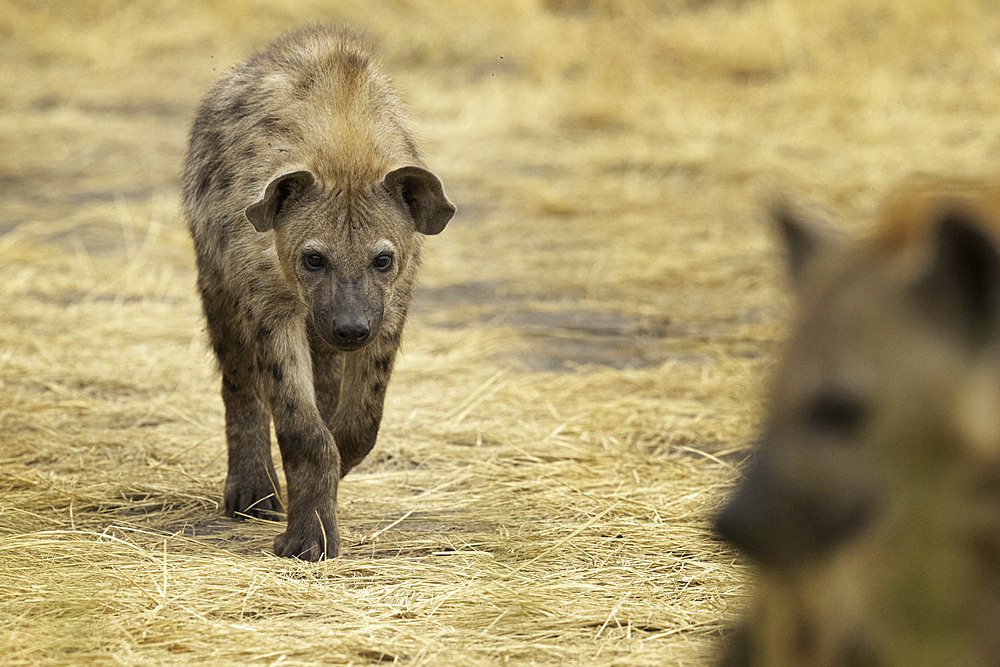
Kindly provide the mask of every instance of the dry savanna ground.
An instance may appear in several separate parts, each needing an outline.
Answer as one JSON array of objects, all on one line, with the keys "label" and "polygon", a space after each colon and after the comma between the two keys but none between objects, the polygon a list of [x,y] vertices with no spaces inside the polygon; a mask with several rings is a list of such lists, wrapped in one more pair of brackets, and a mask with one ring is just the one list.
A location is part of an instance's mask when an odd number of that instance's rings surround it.
[{"label": "dry savanna ground", "polygon": [[[912,174],[989,175],[1000,152],[1000,6],[990,0],[621,0],[507,0],[485,3],[422,0],[6,1],[0,7],[0,661],[6,663],[321,663],[387,661],[415,664],[535,663],[704,664],[749,593],[747,565],[710,535],[709,521],[737,479],[760,418],[766,376],[791,309],[761,198],[776,188],[831,207],[850,230],[862,229],[889,187]],[[275,558],[269,550],[280,523],[234,522],[219,516],[225,460],[221,400],[196,297],[192,251],[179,210],[179,178],[189,120],[206,85],[235,62],[286,30],[313,20],[352,26],[370,37],[415,117],[428,160],[461,210],[444,234],[431,240],[377,449],[340,487],[344,557],[317,565]]]}]

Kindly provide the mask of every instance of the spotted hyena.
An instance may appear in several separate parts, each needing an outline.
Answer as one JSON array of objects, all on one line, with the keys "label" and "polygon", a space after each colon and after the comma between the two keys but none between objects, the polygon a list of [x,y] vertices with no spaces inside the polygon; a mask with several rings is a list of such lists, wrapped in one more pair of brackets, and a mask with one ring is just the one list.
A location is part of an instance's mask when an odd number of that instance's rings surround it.
[{"label": "spotted hyena", "polygon": [[193,123],[183,181],[184,205],[197,256],[198,284],[212,345],[221,370],[229,462],[223,502],[228,516],[270,516],[283,507],[271,458],[269,428],[273,419],[287,484],[287,530],[275,539],[276,554],[314,560],[340,553],[335,508],[339,480],[373,448],[381,420],[383,403],[420,262],[422,236],[440,233],[456,211],[437,177],[423,166],[402,108],[388,81],[356,37],[324,27],[310,27],[281,38],[222,77],[208,92]]},{"label": "spotted hyena", "polygon": [[758,570],[754,606],[730,645],[729,663],[769,665],[914,664],[991,664],[1000,653],[1000,372],[1000,189],[968,184],[939,184],[910,188],[892,199],[871,238],[856,243],[840,240],[785,208],[776,216],[787,246],[800,311],[774,378],[764,435],[741,485],[716,522],[721,533],[749,555]]}]

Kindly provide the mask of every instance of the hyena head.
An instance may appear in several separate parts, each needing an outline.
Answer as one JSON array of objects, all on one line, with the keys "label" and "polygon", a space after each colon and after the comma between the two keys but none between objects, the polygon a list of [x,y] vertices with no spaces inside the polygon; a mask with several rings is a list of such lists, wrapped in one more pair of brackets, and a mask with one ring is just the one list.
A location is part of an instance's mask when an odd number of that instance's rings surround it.
[{"label": "hyena head", "polygon": [[344,351],[358,349],[376,338],[397,284],[410,285],[419,259],[420,242],[416,234],[440,234],[455,212],[436,175],[418,166],[405,166],[388,172],[381,180],[361,188],[347,189],[323,182],[308,170],[287,171],[272,177],[260,199],[246,209],[246,216],[259,233],[274,229],[276,252],[286,280],[296,291],[309,310],[316,332],[330,345]]},{"label": "hyena head", "polygon": [[799,306],[798,317],[774,376],[762,440],[751,459],[745,480],[715,522],[720,533],[766,568],[814,562],[876,523],[885,513],[898,507],[925,508],[944,487],[953,488],[981,462],[1000,458],[1000,354],[1000,254],[994,235],[1000,221],[980,199],[957,197],[909,197],[890,208],[887,221],[872,240],[848,244],[802,221],[796,213],[784,208],[775,215],[787,249]]}]

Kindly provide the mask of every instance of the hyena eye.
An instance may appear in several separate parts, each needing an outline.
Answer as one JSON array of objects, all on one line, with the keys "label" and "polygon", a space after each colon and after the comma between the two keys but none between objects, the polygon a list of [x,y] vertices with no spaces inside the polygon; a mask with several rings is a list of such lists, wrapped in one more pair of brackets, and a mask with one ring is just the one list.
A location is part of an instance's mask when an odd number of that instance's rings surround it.
[{"label": "hyena eye", "polygon": [[385,271],[389,269],[393,261],[393,255],[386,253],[382,253],[374,258],[373,265],[377,270]]},{"label": "hyena eye", "polygon": [[822,434],[837,437],[848,437],[854,435],[863,428],[868,417],[869,410],[866,404],[860,398],[847,393],[832,391],[818,396],[807,406],[805,416],[808,425],[812,430]]},{"label": "hyena eye", "polygon": [[323,267],[325,263],[325,258],[321,255],[317,253],[307,253],[303,255],[303,265],[309,270],[315,271]]}]

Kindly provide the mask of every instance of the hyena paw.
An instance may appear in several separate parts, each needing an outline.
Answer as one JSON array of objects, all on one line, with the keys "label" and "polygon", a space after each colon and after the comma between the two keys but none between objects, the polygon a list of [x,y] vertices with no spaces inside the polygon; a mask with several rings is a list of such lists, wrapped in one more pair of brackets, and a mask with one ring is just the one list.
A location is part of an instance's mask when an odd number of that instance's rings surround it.
[{"label": "hyena paw", "polygon": [[224,510],[226,515],[238,519],[243,519],[250,517],[265,519],[277,519],[283,511],[278,495],[279,490],[277,482],[272,485],[270,480],[265,480],[261,483],[252,484],[244,483],[232,483],[227,479],[224,496]]},{"label": "hyena paw", "polygon": [[319,525],[316,530],[302,531],[290,529],[275,538],[274,547],[276,555],[283,557],[290,557],[308,561],[315,561],[337,557],[340,552],[340,540],[339,533],[334,525],[331,530],[323,531]]}]

